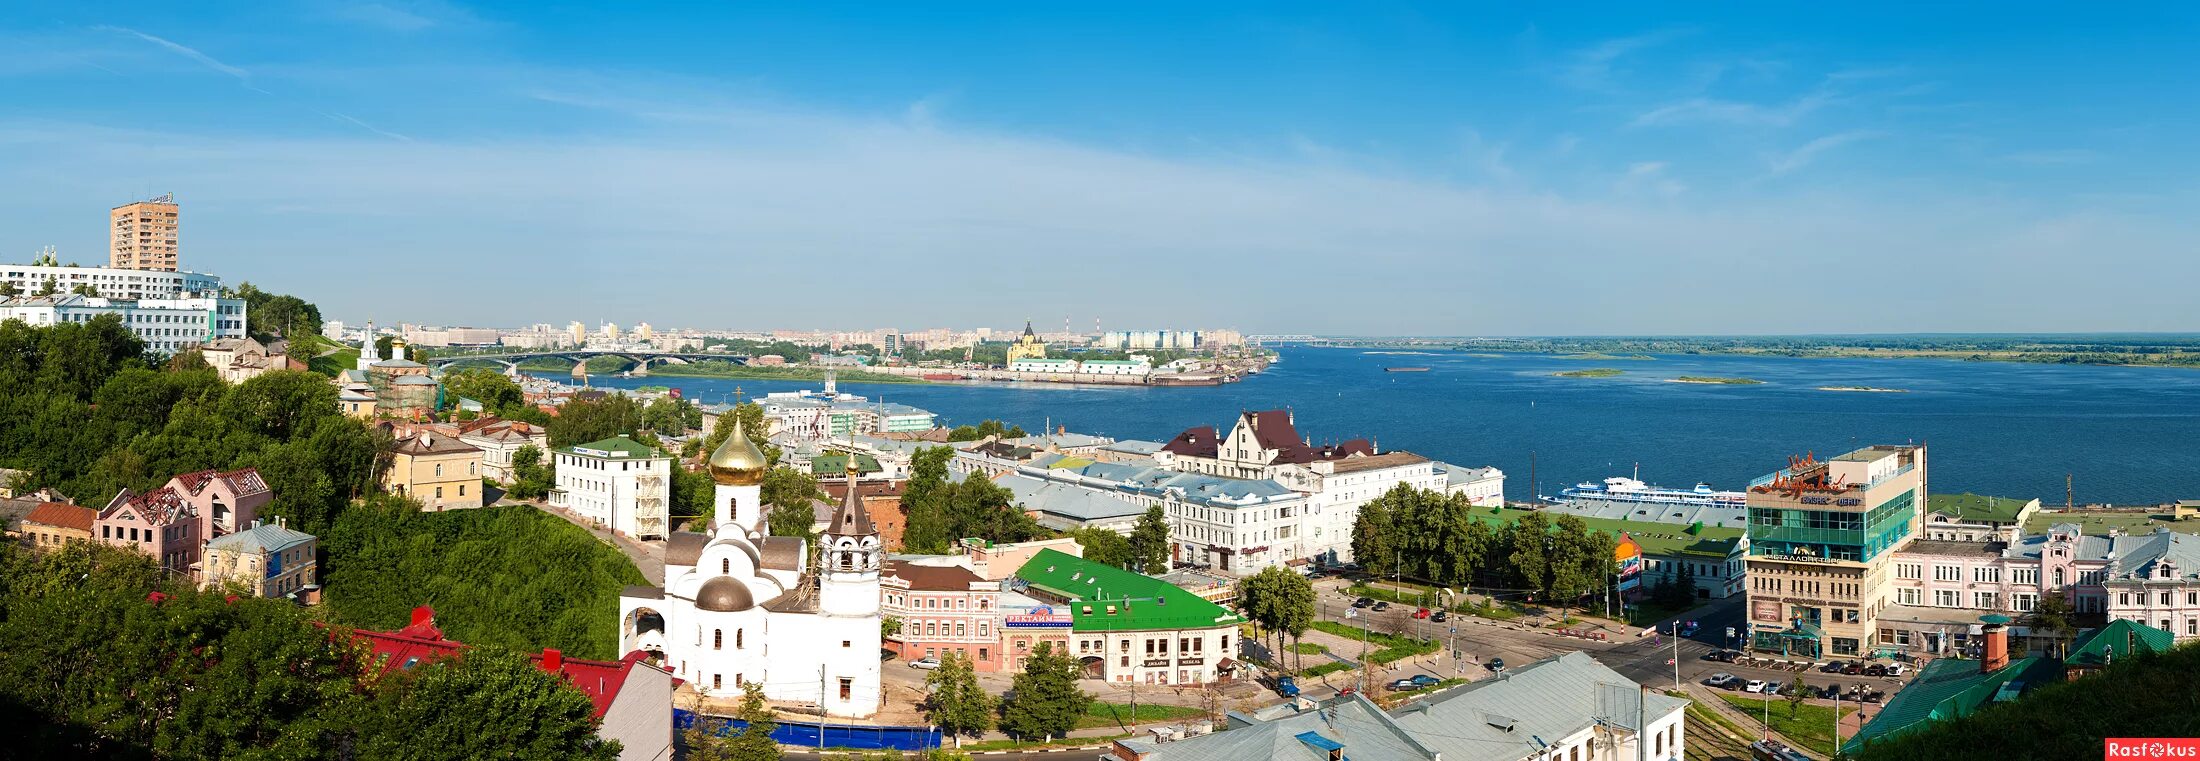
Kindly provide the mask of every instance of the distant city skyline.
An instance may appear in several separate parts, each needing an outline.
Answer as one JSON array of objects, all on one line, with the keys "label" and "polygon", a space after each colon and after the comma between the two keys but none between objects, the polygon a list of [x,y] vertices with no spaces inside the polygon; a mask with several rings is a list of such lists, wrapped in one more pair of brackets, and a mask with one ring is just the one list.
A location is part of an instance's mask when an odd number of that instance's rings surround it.
[{"label": "distant city skyline", "polygon": [[1462,336],[2160,332],[2200,330],[2200,304],[2169,287],[2198,280],[2193,96],[2200,11],[2186,4],[1922,10],[1909,6],[1663,8],[1622,4],[1549,12],[1501,6],[1044,5],[957,12],[911,5],[845,9],[773,4],[667,9],[393,1],[101,9],[53,3],[0,8],[0,181],[0,262],[26,262],[47,244],[88,267],[108,260],[108,209],[172,191],[179,205],[181,267],[308,298],[330,316],[506,328],[574,319],[703,327],[950,325],[1089,329],[1234,328],[1251,333]]}]

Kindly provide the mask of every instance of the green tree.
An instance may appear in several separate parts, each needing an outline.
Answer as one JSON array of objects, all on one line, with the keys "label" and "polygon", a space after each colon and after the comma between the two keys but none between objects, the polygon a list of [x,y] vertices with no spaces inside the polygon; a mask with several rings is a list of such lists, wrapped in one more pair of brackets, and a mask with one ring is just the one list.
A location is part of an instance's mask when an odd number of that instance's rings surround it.
[{"label": "green tree", "polygon": [[533,444],[525,444],[515,451],[512,460],[513,481],[507,493],[515,499],[530,500],[544,498],[555,485],[555,462],[545,462],[542,450]]},{"label": "green tree", "polygon": [[999,542],[1021,542],[1049,534],[1014,504],[1014,494],[981,474],[972,472],[960,483],[950,485],[946,492],[949,532],[952,537],[974,537]]},{"label": "green tree", "polygon": [[1130,569],[1135,559],[1129,541],[1124,535],[1109,529],[1093,527],[1074,529],[1069,534],[1083,549],[1083,559],[1119,568]]},{"label": "green tree", "polygon": [[617,759],[621,745],[597,737],[592,704],[586,695],[566,684],[561,676],[541,671],[525,655],[498,648],[477,646],[459,656],[440,661],[429,667],[394,671],[381,679],[370,707],[357,716],[354,748],[360,758],[419,759],[466,758],[565,759]]},{"label": "green tree", "polygon": [[71,292],[75,295],[90,297],[97,297],[100,295],[98,289],[95,285],[88,283],[80,283],[71,288]]},{"label": "green tree", "polygon": [[1013,697],[1003,703],[1002,729],[1015,737],[1049,740],[1057,736],[1065,736],[1090,706],[1093,698],[1078,687],[1078,662],[1066,653],[1055,652],[1054,643],[1042,642],[1026,660],[1024,670],[1012,679]]},{"label": "green tree", "polygon": [[940,658],[940,666],[925,677],[928,694],[922,706],[928,722],[940,728],[943,733],[955,738],[956,747],[960,749],[963,737],[978,737],[991,727],[996,705],[994,698],[981,687],[968,657],[957,651],[948,651]]},{"label": "green tree", "polygon": [[1280,567],[1271,566],[1254,575],[1241,579],[1238,588],[1239,603],[1249,619],[1276,636],[1279,666],[1284,649],[1283,638],[1288,633],[1295,641],[1316,619],[1315,594],[1310,582],[1303,576]]},{"label": "green tree", "polygon": [[730,761],[776,761],[781,758],[779,745],[771,736],[777,727],[774,715],[763,694],[761,685],[751,682],[742,685],[743,696],[737,716],[747,724],[728,744],[726,758]]},{"label": "green tree", "polygon": [[881,620],[881,627],[882,639],[896,639],[903,630],[903,622],[896,616],[883,616]]},{"label": "green tree", "polygon": [[1402,498],[1403,491],[1412,487],[1402,485],[1361,506],[1355,518],[1351,544],[1354,559],[1368,572],[1379,577],[1392,575],[1397,549],[1393,532],[1393,508]]},{"label": "green tree", "polygon": [[1514,586],[1536,591],[1548,599],[1551,593],[1550,574],[1550,536],[1548,518],[1541,512],[1532,512],[1518,519],[1506,529],[1506,544],[1511,550],[1509,558]]},{"label": "green tree", "polygon": [[1133,560],[1138,566],[1137,570],[1147,574],[1159,574],[1167,572],[1170,553],[1170,532],[1165,513],[1162,507],[1157,504],[1151,506],[1137,521],[1129,538]]},{"label": "green tree", "polygon": [[2071,638],[2076,632],[2076,613],[2069,601],[2060,590],[2049,594],[2041,595],[2034,608],[2026,617],[2032,630],[2053,633],[2057,638],[2056,646],[2058,651],[2066,651]]},{"label": "green tree", "polygon": [[1798,673],[1784,693],[1784,697],[1789,717],[1793,718],[1812,690],[1806,682],[1802,674]]},{"label": "green tree", "polygon": [[1560,604],[1570,618],[1571,607],[1588,589],[1594,581],[1592,560],[1594,543],[1584,521],[1577,515],[1561,514],[1555,522],[1555,533],[1551,536],[1549,554],[1547,560],[1549,580],[1546,589],[1556,603]]},{"label": "green tree", "polygon": [[767,506],[766,519],[771,535],[798,537],[814,544],[815,513],[812,507],[813,501],[825,499],[827,495],[819,486],[817,480],[807,472],[784,466],[769,469],[760,487],[760,501]]},{"label": "green tree", "polygon": [[20,295],[20,288],[11,281],[7,282],[0,282],[0,298],[12,298]]},{"label": "green tree", "polygon": [[946,447],[926,447],[918,449],[912,456],[911,475],[903,489],[902,502],[906,520],[903,542],[903,551],[915,554],[947,554],[955,537],[948,507],[952,485],[948,482],[946,465],[955,451]]},{"label": "green tree", "polygon": [[613,392],[598,399],[574,399],[564,404],[546,428],[550,446],[560,448],[593,442],[625,434],[631,435],[641,429],[641,406],[630,396]]},{"label": "green tree", "polygon": [[988,419],[980,423],[975,429],[977,436],[970,440],[976,440],[988,437],[1005,438],[1022,438],[1028,434],[1019,426],[1008,425],[1001,421]]},{"label": "green tree", "polygon": [[961,442],[976,441],[983,438],[976,427],[967,425],[962,425],[951,429],[947,437],[948,442]]},{"label": "green tree", "polygon": [[40,289],[35,295],[41,297],[51,296],[56,294],[59,289],[58,280],[52,276],[48,276],[42,285]]},{"label": "green tree", "polygon": [[499,372],[484,368],[473,368],[447,372],[442,379],[443,387],[450,396],[467,398],[479,402],[488,414],[503,416],[517,409],[527,407],[522,389],[510,378]]}]

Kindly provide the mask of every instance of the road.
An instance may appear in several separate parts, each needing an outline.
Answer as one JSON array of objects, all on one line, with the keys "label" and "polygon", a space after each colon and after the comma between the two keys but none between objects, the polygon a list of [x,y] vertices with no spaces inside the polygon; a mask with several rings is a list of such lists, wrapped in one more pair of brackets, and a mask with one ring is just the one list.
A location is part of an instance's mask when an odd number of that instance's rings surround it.
[{"label": "road", "polygon": [[[1370,686],[1422,672],[1441,677],[1485,678],[1490,672],[1484,666],[1493,658],[1502,658],[1507,665],[1516,666],[1569,651],[1582,651],[1630,679],[1652,687],[1671,688],[1676,680],[1675,657],[1680,682],[1698,682],[1715,673],[1731,673],[1742,679],[1790,682],[1800,676],[1810,685],[1838,684],[1844,689],[1859,683],[1892,694],[1904,681],[1899,679],[1827,675],[1811,668],[1798,672],[1705,660],[1704,655],[1725,647],[1725,628],[1741,629],[1742,598],[1736,597],[1713,602],[1688,614],[1700,624],[1696,637],[1675,641],[1668,635],[1643,637],[1614,631],[1603,641],[1564,636],[1527,624],[1514,624],[1456,614],[1443,623],[1414,619],[1412,606],[1394,605],[1382,612],[1360,608],[1349,622],[1345,614],[1354,598],[1326,586],[1318,591],[1317,607],[1321,618],[1366,627],[1376,632],[1438,638],[1449,643],[1444,654],[1393,665],[1369,676]],[[1454,662],[1450,650],[1458,650],[1464,657]],[[1326,690],[1309,695],[1318,698],[1334,692]]]}]

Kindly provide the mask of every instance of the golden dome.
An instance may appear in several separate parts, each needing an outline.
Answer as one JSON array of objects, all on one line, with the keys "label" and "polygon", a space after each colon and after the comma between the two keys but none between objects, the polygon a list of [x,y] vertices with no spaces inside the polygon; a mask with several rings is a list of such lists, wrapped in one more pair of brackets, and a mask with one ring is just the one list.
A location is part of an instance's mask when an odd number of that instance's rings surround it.
[{"label": "golden dome", "polygon": [[715,482],[722,485],[749,486],[761,484],[769,465],[765,456],[746,435],[744,425],[737,419],[733,430],[723,444],[712,453],[708,461],[708,467]]}]

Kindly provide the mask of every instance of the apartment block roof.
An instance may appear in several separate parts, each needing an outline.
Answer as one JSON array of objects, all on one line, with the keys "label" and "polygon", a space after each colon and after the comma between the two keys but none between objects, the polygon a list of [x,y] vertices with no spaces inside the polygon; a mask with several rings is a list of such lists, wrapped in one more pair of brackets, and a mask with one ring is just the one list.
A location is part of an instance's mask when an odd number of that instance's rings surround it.
[{"label": "apartment block roof", "polygon": [[561,448],[560,452],[581,456],[601,458],[633,460],[652,459],[667,459],[671,456],[663,454],[654,448],[636,441],[627,436],[621,435],[592,442]]},{"label": "apartment block roof", "polygon": [[21,520],[26,523],[32,523],[87,532],[91,531],[98,512],[91,508],[56,502],[46,502],[37,504],[22,516]]},{"label": "apartment block roof", "polygon": [[1598,724],[1613,725],[1634,732],[1639,701],[1648,700],[1644,710],[1654,721],[1684,709],[1689,701],[1654,692],[1644,693],[1636,683],[1578,650],[1546,658],[1429,698],[1392,713],[1398,724],[1423,744],[1449,758],[1527,758],[1540,750],[1539,741],[1556,741]]},{"label": "apartment block roof", "polygon": [[1360,694],[1330,701],[1317,709],[1264,720],[1233,713],[1231,730],[1167,743],[1125,739],[1118,744],[1149,761],[1241,761],[1245,759],[1273,759],[1277,761],[1328,761],[1333,750],[1354,761],[1431,761],[1437,754],[1417,741],[1404,728]]},{"label": "apartment block roof", "polygon": [[259,554],[277,553],[316,540],[314,535],[296,531],[275,523],[263,523],[250,529],[225,535],[212,540],[205,545],[209,549],[217,549]]},{"label": "apartment block roof", "polygon": [[466,444],[455,437],[430,433],[422,433],[398,440],[393,444],[392,451],[402,454],[417,456],[425,455],[458,454],[481,451],[472,445]]},{"label": "apartment block roof", "polygon": [[1967,493],[1945,494],[1936,493],[1928,495],[1928,511],[1936,511],[1948,514],[1965,523],[1989,523],[2004,524],[2014,522],[2023,508],[2037,500],[2029,500],[1995,497]]}]

